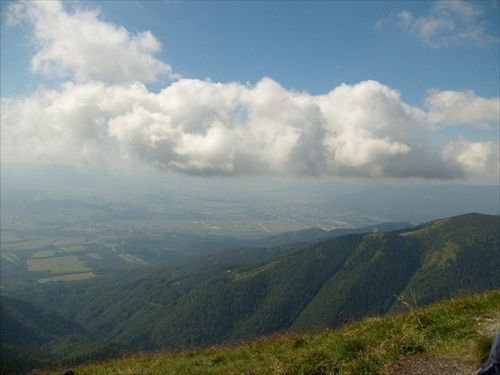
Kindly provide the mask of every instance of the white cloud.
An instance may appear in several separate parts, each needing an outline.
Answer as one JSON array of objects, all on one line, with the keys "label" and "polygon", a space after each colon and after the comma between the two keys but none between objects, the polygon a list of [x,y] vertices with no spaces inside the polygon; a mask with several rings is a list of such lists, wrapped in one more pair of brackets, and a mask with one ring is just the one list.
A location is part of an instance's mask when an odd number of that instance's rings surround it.
[{"label": "white cloud", "polygon": [[76,8],[71,12],[67,11],[65,5],[59,1],[21,1],[8,6],[8,19],[11,24],[19,24],[25,22],[34,29],[34,46],[36,51],[31,62],[32,71],[46,75],[67,78],[73,78],[80,82],[95,80],[111,83],[122,83],[136,80],[146,82],[154,81],[162,76],[173,76],[171,66],[155,58],[154,54],[161,50],[161,44],[149,31],[139,32],[135,34],[130,33],[126,29],[104,21],[97,10],[87,10]]},{"label": "white cloud", "polygon": [[499,151],[499,146],[498,142],[474,142],[464,138],[459,138],[459,139],[451,141],[444,147],[443,154],[445,159],[457,162],[469,176],[499,175],[499,160],[500,156]]},{"label": "white cloud", "polygon": [[[450,141],[443,146],[434,145],[426,135],[430,128],[450,124],[479,127],[498,126],[499,98],[482,98],[471,92],[433,91],[428,94],[424,108],[413,107],[403,102],[399,92],[376,81],[366,81],[351,85],[340,85],[323,96],[287,90],[271,78],[264,78],[255,84],[217,83],[207,80],[179,79],[157,93],[150,92],[143,83],[171,73],[170,66],[152,57],[161,47],[156,38],[149,32],[133,34],[122,28],[101,20],[98,12],[78,9],[68,13],[61,2],[25,2],[9,5],[10,22],[28,21],[33,27],[37,47],[32,63],[35,71],[69,77],[69,81],[52,90],[42,89],[27,98],[2,99],[1,120],[3,161],[49,161],[69,164],[88,163],[110,163],[122,158],[142,162],[160,168],[194,174],[309,176],[331,175],[404,178],[411,177],[444,179],[498,176],[498,139],[488,142],[474,142],[464,138]],[[477,17],[473,7],[460,10],[466,17]],[[402,16],[405,22],[415,23],[414,17],[408,13]],[[428,35],[434,35],[430,25]]]},{"label": "white cloud", "polygon": [[6,148],[15,155],[3,154],[8,160],[20,159],[24,161],[47,161],[60,162],[64,160],[68,163],[94,162],[102,157],[107,139],[104,129],[106,124],[98,105],[98,101],[105,88],[104,84],[97,82],[93,82],[83,85],[77,85],[70,83],[65,84],[60,91],[54,90],[47,91],[43,90],[30,97],[22,99],[2,99],[2,148]]},{"label": "white cloud", "polygon": [[[235,83],[224,84],[190,79],[181,79],[158,93],[149,92],[143,84],[109,85],[94,81],[83,84],[67,83],[58,90],[43,90],[28,98],[4,100],[2,104],[2,146],[9,159],[26,158],[74,163],[80,162],[93,163],[116,159],[120,156],[164,168],[193,174],[306,176],[339,175],[381,177],[464,178],[468,176],[490,176],[497,173],[498,160],[493,151],[498,142],[482,143],[461,139],[449,142],[443,149],[431,147],[429,140],[415,138],[415,132],[429,127],[425,120],[433,113],[405,104],[397,91],[374,81],[367,81],[352,85],[341,85],[325,95],[315,95],[287,90],[269,78],[264,78],[255,85]],[[475,102],[483,99],[469,93],[454,93],[461,98],[461,106],[475,108]],[[442,111],[438,122],[449,123],[456,114],[452,111]],[[442,94],[433,91],[430,102]],[[470,116],[471,125],[476,125],[477,119]]]},{"label": "white cloud", "polygon": [[500,122],[500,98],[485,98],[479,97],[471,91],[464,92],[450,91],[431,91],[425,101],[428,108],[428,120],[432,123],[437,125],[464,124],[481,128],[488,128],[490,124],[498,126]]},{"label": "white cloud", "polygon": [[[270,79],[266,78],[254,86],[232,83],[227,85],[205,81],[182,79],[159,93],[155,99],[156,106],[134,106],[133,110],[110,120],[110,134],[119,141],[125,154],[137,156],[162,168],[171,168],[191,173],[246,174],[305,174],[307,162],[312,167],[318,167],[311,160],[316,152],[309,144],[315,142],[314,129],[314,115],[319,116],[319,109],[309,95],[289,92]],[[309,170],[307,174],[314,174],[313,170]]]},{"label": "white cloud", "polygon": [[478,2],[470,2],[462,0],[443,0],[435,2],[428,15],[420,17],[414,16],[411,12],[404,10],[395,15],[377,21],[375,28],[380,29],[389,24],[394,24],[412,34],[423,44],[433,48],[447,47],[457,45],[469,45],[477,47],[484,47],[492,45],[498,45],[499,41],[498,36],[493,34],[488,31],[488,24],[485,17],[484,3]]}]

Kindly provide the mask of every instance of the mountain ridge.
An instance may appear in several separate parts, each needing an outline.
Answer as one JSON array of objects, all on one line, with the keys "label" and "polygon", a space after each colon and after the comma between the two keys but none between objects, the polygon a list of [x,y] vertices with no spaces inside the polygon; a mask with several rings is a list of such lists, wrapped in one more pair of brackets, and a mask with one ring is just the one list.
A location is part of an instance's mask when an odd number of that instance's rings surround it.
[{"label": "mountain ridge", "polygon": [[[325,326],[334,327],[365,316],[393,313],[402,310],[397,297],[411,290],[424,305],[448,297],[458,292],[470,293],[499,287],[498,270],[500,266],[498,225],[499,216],[471,214],[429,222],[406,230],[350,235],[324,239],[289,249],[290,253],[278,249],[279,256],[263,263],[254,261],[243,265],[236,262],[211,263],[188,269],[165,266],[119,274],[101,280],[64,286],[64,294],[57,284],[43,288],[45,292],[33,297],[34,302],[50,308],[51,301],[60,300],[59,312],[67,318],[77,322],[93,333],[107,340],[119,342],[141,350],[178,349],[231,343],[243,339],[289,330],[299,330]],[[436,252],[442,256],[435,259]]]}]

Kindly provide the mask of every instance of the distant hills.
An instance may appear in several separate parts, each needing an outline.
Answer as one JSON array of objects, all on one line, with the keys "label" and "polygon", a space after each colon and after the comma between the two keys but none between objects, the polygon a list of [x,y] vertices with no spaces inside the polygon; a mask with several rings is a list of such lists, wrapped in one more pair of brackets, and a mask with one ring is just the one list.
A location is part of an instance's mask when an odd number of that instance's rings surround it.
[{"label": "distant hills", "polygon": [[328,230],[317,228],[312,228],[303,230],[291,231],[275,235],[267,236],[259,240],[252,240],[248,242],[255,246],[266,247],[274,247],[287,244],[313,241],[330,237],[338,237],[343,235],[354,234],[378,232],[387,232],[405,229],[412,227],[414,225],[406,222],[394,222],[390,223],[384,223],[372,225],[360,228],[343,228]]},{"label": "distant hills", "polygon": [[500,261],[499,216],[469,214],[435,221],[407,229],[390,232],[360,233],[314,241],[304,245],[283,245],[273,248],[239,249],[171,263],[165,266],[120,273],[107,277],[79,283],[55,283],[43,287],[35,293],[27,293],[22,297],[48,309],[54,308],[67,319],[76,322],[101,340],[117,342],[141,350],[177,349],[229,343],[275,332],[337,326],[366,316],[390,314],[401,310],[400,296],[422,305],[460,294],[468,294],[500,287]]}]

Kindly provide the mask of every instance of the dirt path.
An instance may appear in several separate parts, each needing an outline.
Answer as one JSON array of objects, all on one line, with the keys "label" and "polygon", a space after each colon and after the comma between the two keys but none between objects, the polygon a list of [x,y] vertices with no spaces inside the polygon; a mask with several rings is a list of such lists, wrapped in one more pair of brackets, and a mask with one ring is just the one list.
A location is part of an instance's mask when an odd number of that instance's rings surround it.
[{"label": "dirt path", "polygon": [[[419,354],[406,357],[402,359],[397,363],[385,369],[378,375],[476,375],[479,368],[477,364],[446,357],[427,354]],[[494,336],[496,332],[500,332],[500,314],[495,318],[487,319],[478,326],[478,334],[489,336]]]},{"label": "dirt path", "polygon": [[470,363],[455,359],[424,354],[425,355],[413,355],[405,358],[383,371],[380,375],[474,375],[477,373],[478,367]]}]

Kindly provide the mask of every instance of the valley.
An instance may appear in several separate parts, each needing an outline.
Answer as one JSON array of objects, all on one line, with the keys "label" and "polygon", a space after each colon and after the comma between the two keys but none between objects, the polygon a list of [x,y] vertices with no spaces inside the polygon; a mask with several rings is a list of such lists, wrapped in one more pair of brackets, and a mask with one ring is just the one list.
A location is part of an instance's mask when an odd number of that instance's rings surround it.
[{"label": "valley", "polygon": [[[256,192],[251,185],[242,188],[236,193],[222,181],[210,182],[204,187],[193,185],[191,180],[179,178],[172,181],[149,175],[139,178],[135,175],[132,183],[127,174],[100,175],[87,175],[85,171],[64,167],[14,169],[14,166],[6,165],[2,167],[0,233],[2,288],[8,288],[52,281],[69,281],[95,277],[117,271],[151,266],[187,255],[199,255],[234,247],[249,246],[270,235],[313,228],[331,229],[360,227],[383,222],[381,218],[363,216],[343,210],[332,211],[320,194],[312,195],[300,189],[282,195],[283,180],[274,185],[260,186]],[[208,193],[201,190],[209,187]]]},{"label": "valley", "polygon": [[[15,361],[12,368],[21,368],[25,358],[36,358],[29,366],[47,367],[62,362],[77,363],[108,358],[138,351],[176,350],[217,345],[233,345],[241,341],[282,332],[300,332],[338,326],[367,316],[392,315],[405,310],[400,300],[412,296],[424,305],[459,294],[468,294],[499,288],[499,219],[496,215],[470,214],[432,218],[433,210],[452,213],[469,205],[483,212],[498,210],[490,204],[498,193],[494,188],[479,186],[465,189],[439,186],[432,190],[436,200],[429,210],[422,208],[429,187],[409,187],[404,193],[383,187],[343,185],[333,187],[319,182],[313,187],[288,189],[279,179],[255,187],[247,181],[234,190],[222,180],[209,180],[203,188],[191,184],[191,179],[174,180],[137,178],[130,184],[124,175],[82,177],[82,173],[63,168],[56,179],[36,178],[36,169],[32,172],[28,183],[18,176],[2,179],[1,212],[1,277],[2,313],[8,326],[37,342],[36,350],[13,336],[2,335],[2,351]],[[478,191],[478,199],[458,206],[462,191]],[[409,196],[422,196],[422,202],[410,201]],[[389,195],[399,205],[389,205]]]},{"label": "valley", "polygon": [[[315,231],[323,231],[360,228],[390,222],[404,222],[406,226],[465,212],[497,213],[499,208],[498,190],[493,186],[438,186],[434,187],[413,185],[397,190],[383,186],[364,186],[340,181],[333,185],[326,181],[296,181],[292,188],[286,179],[272,178],[259,180],[244,178],[237,180],[207,179],[201,187],[196,180],[185,176],[139,172],[101,173],[65,166],[2,165],[0,234],[2,287],[7,289],[51,281],[77,280],[104,275],[116,271],[152,266],[188,255],[200,255],[235,247],[272,246],[280,242],[265,240],[284,233],[284,242],[301,242]],[[310,230],[304,238],[285,234]],[[324,234],[317,232],[317,239]]]},{"label": "valley", "polygon": [[[253,240],[252,245],[176,257],[152,266],[136,267],[78,281],[64,278],[70,275],[85,275],[89,270],[70,270],[67,275],[57,274],[58,265],[51,263],[51,280],[38,279],[37,283],[3,287],[3,294],[32,305],[31,309],[40,309],[82,329],[86,338],[83,342],[98,342],[101,350],[90,355],[87,345],[77,346],[80,360],[113,356],[113,345],[120,345],[124,350],[141,351],[174,350],[220,345],[232,345],[241,341],[281,332],[300,332],[337,327],[368,316],[392,315],[405,310],[405,301],[412,300],[419,305],[425,305],[460,294],[464,295],[500,288],[498,273],[500,258],[499,216],[467,214],[408,227],[409,223],[397,223],[365,228],[291,232]],[[48,352],[46,359],[49,363],[55,344],[68,339],[67,333],[39,344]],[[34,259],[53,262],[58,258],[72,256],[40,251]],[[24,347],[13,342],[4,344],[15,357],[23,355]],[[66,244],[66,253],[86,251],[79,246]],[[65,267],[85,267],[72,258]],[[44,273],[33,270],[28,273]]]}]

